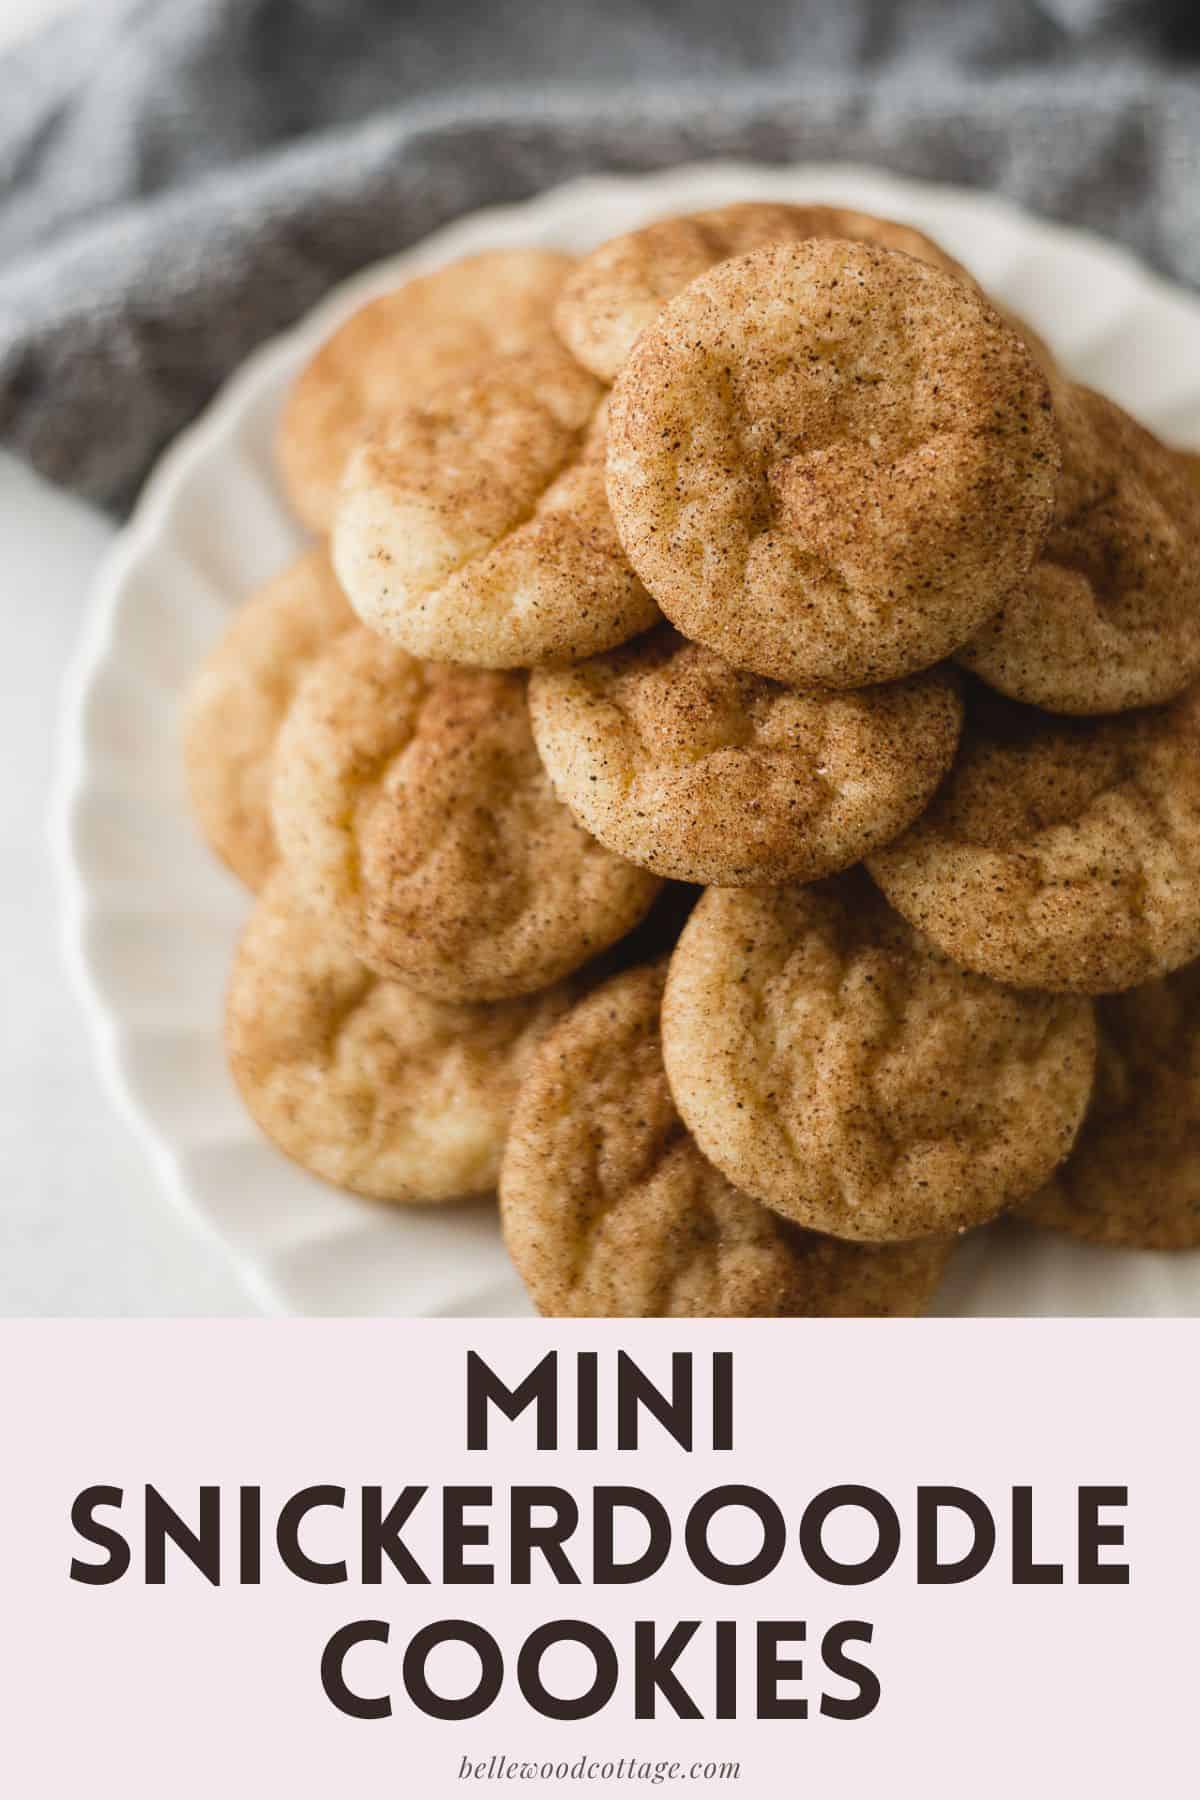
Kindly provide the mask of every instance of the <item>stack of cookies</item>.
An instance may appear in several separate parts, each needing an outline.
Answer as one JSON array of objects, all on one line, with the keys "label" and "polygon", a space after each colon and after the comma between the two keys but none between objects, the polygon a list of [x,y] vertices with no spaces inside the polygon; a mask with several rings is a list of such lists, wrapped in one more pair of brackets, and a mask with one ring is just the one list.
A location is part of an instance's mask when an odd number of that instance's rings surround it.
[{"label": "stack of cookies", "polygon": [[1200,1244],[1200,733],[1200,492],[1188,465],[1104,397],[1071,383],[1027,327],[989,301],[963,267],[916,230],[840,209],[751,203],[652,224],[574,260],[547,250],[493,252],[438,269],[365,306],[324,345],[292,386],[277,439],[281,482],[316,546],[241,610],[190,695],[185,742],[195,811],[213,848],[260,897],[235,959],[226,1018],[231,1067],[252,1116],[281,1149],[325,1180],[380,1201],[434,1204],[495,1190],[512,1258],[541,1311],[588,1315],[896,1314],[922,1309],[958,1236],[1007,1212],[1104,1243],[1168,1247]]}]

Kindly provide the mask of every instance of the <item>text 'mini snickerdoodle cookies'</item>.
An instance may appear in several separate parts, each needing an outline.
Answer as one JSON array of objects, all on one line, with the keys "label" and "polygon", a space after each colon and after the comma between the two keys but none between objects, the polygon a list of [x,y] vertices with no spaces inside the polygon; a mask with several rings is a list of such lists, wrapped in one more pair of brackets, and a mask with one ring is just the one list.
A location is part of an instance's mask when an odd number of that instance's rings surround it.
[{"label": "text 'mini snickerdoodle cookies'", "polygon": [[1085,1111],[1094,1071],[1095,1029],[1089,1001],[1008,990],[958,968],[893,913],[861,873],[825,883],[769,889],[710,889],[695,909],[671,958],[663,1014],[664,1059],[676,1104],[702,1150],[737,1186],[809,1229],[862,1241],[890,1241],[953,1233],[981,1223],[1042,1185],[1068,1152]]},{"label": "text 'mini snickerdoodle cookies'", "polygon": [[396,1202],[439,1202],[487,1193],[495,1183],[515,1092],[540,1037],[569,1003],[565,988],[489,1005],[445,1004],[369,973],[327,928],[327,922],[291,894],[286,870],[280,869],[265,888],[238,948],[228,995],[226,1033],[231,1068],[246,1105],[261,1129],[292,1159],[329,1182],[367,1197]]},{"label": "text 'mini snickerdoodle cookies'", "polygon": [[325,534],[331,529],[341,477],[351,451],[386,427],[389,417],[447,379],[496,354],[514,354],[541,347],[551,339],[551,310],[574,259],[557,251],[530,248],[485,252],[450,262],[364,304],[328,337],[295,379],[285,402],[276,438],[276,459],[285,492],[299,518],[312,530]]},{"label": "text 'mini snickerdoodle cookies'", "polygon": [[537,746],[559,796],[594,836],[624,857],[669,878],[705,884],[738,885],[814,879],[847,867],[902,832],[922,811],[953,759],[963,712],[955,683],[943,669],[858,692],[798,691],[731,667],[715,653],[663,627],[613,652],[561,670],[536,671],[530,685],[530,707]]},{"label": "text 'mini snickerdoodle cookies'", "polygon": [[240,606],[220,641],[196,675],[186,697],[183,722],[184,759],[192,807],[206,839],[217,856],[252,890],[260,889],[277,857],[270,815],[270,771],[276,736],[301,675],[337,636],[356,624],[355,616],[334,575],[324,546],[309,551]]},{"label": "text 'mini snickerdoodle cookies'", "polygon": [[272,811],[280,850],[298,890],[312,898],[365,966],[443,999],[496,1000],[550,986],[630,931],[654,901],[660,881],[595,842],[556,797],[533,744],[524,676],[424,664],[362,628],[349,634],[308,673],[277,742]]},{"label": "text 'mini snickerdoodle cookies'", "polygon": [[945,1242],[878,1247],[848,1244],[802,1231],[732,1186],[702,1155],[677,1114],[663,1068],[659,1021],[663,968],[641,967],[616,977],[579,1004],[542,1044],[518,1096],[501,1175],[501,1218],[508,1249],[540,1312],[558,1316],[693,1317],[908,1314],[923,1311],[947,1258]]},{"label": "text 'mini snickerdoodle cookies'", "polygon": [[895,843],[869,856],[868,867],[895,907],[962,966],[1018,986],[1056,991],[1112,992],[1140,985],[1200,956],[1200,687],[1165,707],[1086,721],[1058,718],[978,689],[970,696],[962,748],[955,766],[916,825]]},{"label": "text 'mini snickerdoodle cookies'", "polygon": [[351,455],[333,529],[334,561],[346,591],[364,623],[417,656],[497,669],[573,660],[611,647],[653,624],[659,614],[621,549],[605,496],[606,425],[601,385],[558,347],[545,352],[491,359],[392,416],[385,433]]},{"label": "text 'mini snickerdoodle cookies'", "polygon": [[673,624],[735,665],[798,686],[856,687],[899,677],[934,664],[975,635],[1033,564],[1050,525],[1060,454],[1047,381],[1009,325],[964,281],[897,252],[835,240],[778,246],[721,264],[683,289],[639,339],[613,390],[608,427],[608,494],[621,541],[638,574]]}]

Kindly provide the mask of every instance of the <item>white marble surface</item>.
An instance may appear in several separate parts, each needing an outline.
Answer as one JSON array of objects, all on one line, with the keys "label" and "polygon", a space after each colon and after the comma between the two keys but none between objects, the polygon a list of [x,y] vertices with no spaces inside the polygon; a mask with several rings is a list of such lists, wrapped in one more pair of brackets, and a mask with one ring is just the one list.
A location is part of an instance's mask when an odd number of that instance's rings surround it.
[{"label": "white marble surface", "polygon": [[86,589],[113,528],[96,514],[44,486],[8,458],[0,457],[0,651],[0,938],[5,973],[0,1028],[0,1315],[185,1315],[253,1311],[224,1253],[171,1212],[140,1149],[98,1085],[80,1011],[64,970],[48,836],[60,687],[83,617]]}]

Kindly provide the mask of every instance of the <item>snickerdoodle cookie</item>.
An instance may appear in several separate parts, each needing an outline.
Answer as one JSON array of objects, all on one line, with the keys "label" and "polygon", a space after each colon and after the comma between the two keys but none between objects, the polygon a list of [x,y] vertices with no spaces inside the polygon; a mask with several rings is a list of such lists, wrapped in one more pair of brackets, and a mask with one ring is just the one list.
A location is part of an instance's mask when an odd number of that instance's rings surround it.
[{"label": "snickerdoodle cookie", "polygon": [[255,1121],[281,1150],[316,1175],[372,1199],[432,1203],[486,1192],[494,1187],[514,1096],[541,1036],[569,1003],[564,987],[519,1000],[483,1005],[441,1003],[371,974],[289,890],[287,871],[280,869],[265,888],[237,952],[227,1004],[227,1047],[234,1078]]},{"label": "snickerdoodle cookie", "polygon": [[966,272],[933,241],[914,228],[842,207],[753,200],[660,220],[608,240],[583,258],[564,282],[553,313],[558,332],[579,363],[610,383],[622,368],[639,334],[657,318],[663,306],[687,285],[719,262],[779,243],[819,238],[864,241],[901,251],[968,279]]},{"label": "snickerdoodle cookie", "polygon": [[335,637],[355,624],[354,614],[334,576],[324,547],[308,552],[244,603],[196,676],[186,698],[183,720],[184,759],[193,809],[209,846],[249,888],[260,888],[276,856],[269,806],[270,764],[277,733],[300,676]]},{"label": "snickerdoodle cookie", "polygon": [[953,758],[963,711],[955,683],[942,670],[853,693],[800,692],[734,669],[713,652],[663,627],[617,650],[566,669],[536,671],[530,686],[530,707],[538,749],[559,796],[593,835],[618,853],[666,877],[707,884],[738,885],[814,879],[850,865],[903,831],[922,811]]},{"label": "snickerdoodle cookie", "polygon": [[539,1310],[551,1315],[692,1317],[904,1314],[922,1311],[939,1277],[948,1251],[943,1241],[878,1248],[843,1243],[804,1232],[739,1191],[703,1157],[676,1113],[663,1068],[659,1020],[663,969],[647,966],[620,975],[580,1003],[542,1044],[520,1091],[501,1173],[501,1218],[508,1249]]},{"label": "snickerdoodle cookie", "polygon": [[1090,1001],[1008,990],[958,968],[911,929],[858,872],[823,884],[766,889],[709,889],[692,916],[671,959],[663,1012],[664,1056],[675,1102],[703,1152],[738,1186],[803,1226],[853,1240],[886,1241],[949,1234],[980,1223],[1043,1184],[1069,1150],[1086,1108],[1094,1068],[1095,1032]]},{"label": "snickerdoodle cookie", "polygon": [[391,413],[412,403],[447,378],[488,357],[538,348],[550,339],[552,307],[573,260],[561,252],[533,248],[486,252],[451,262],[363,305],[327,339],[294,381],[284,406],[276,441],[277,466],[287,495],[300,520],[319,533],[331,528],[340,479],[350,452],[386,425]]},{"label": "snickerdoodle cookie", "polygon": [[1021,1209],[1022,1215],[1035,1223],[1110,1246],[1165,1249],[1200,1248],[1200,963],[1193,963],[1158,982],[1097,1002],[1098,1058],[1094,1095],[1076,1146],[1051,1183]]},{"label": "snickerdoodle cookie", "polygon": [[492,359],[393,416],[383,437],[362,447],[350,458],[334,528],[334,563],[362,620],[414,655],[499,669],[576,659],[611,647],[654,623],[658,612],[621,550],[607,503],[604,472],[605,420],[600,384],[558,348],[542,353]]},{"label": "snickerdoodle cookie", "polygon": [[1030,569],[1045,537],[1055,499],[1059,454],[1047,382],[1020,340],[978,293],[954,276],[895,251],[832,239],[777,246],[721,264],[686,287],[640,337],[613,390],[608,429],[608,493],[621,542],[646,586],[679,629],[740,667],[801,686],[853,687],[895,678],[933,664],[971,638]]},{"label": "snickerdoodle cookie", "polygon": [[871,873],[897,908],[956,961],[983,974],[1024,987],[1095,993],[1122,990],[1161,976],[1200,955],[1200,686],[1166,707],[1088,721],[1055,718],[979,690],[971,695],[960,757],[924,815],[902,838],[868,858]]},{"label": "snickerdoodle cookie", "polygon": [[370,969],[445,999],[498,999],[546,987],[628,932],[649,908],[661,884],[594,841],[556,797],[535,750],[523,676],[425,665],[362,628],[348,635],[310,671],[297,694],[277,743],[272,799],[276,837],[294,883],[323,909],[350,948]]},{"label": "snickerdoodle cookie", "polygon": [[1055,399],[1063,459],[1055,518],[1040,557],[981,632],[960,654],[961,661],[994,687],[1016,699],[1068,714],[1107,713],[1164,702],[1183,690],[1200,672],[1200,488],[1191,482],[1180,458],[1103,395],[1069,386]]}]

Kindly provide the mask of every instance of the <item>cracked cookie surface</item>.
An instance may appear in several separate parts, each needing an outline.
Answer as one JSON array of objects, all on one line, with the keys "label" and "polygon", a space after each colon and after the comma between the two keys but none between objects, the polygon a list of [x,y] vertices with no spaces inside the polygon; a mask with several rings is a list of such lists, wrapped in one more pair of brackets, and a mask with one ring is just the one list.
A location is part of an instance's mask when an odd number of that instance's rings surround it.
[{"label": "cracked cookie surface", "polygon": [[1071,1147],[1089,1095],[1096,1049],[1092,1007],[1086,999],[1019,993],[963,971],[917,936],[858,872],[827,883],[771,889],[709,890],[693,913],[670,962],[663,1012],[664,1057],[675,1101],[704,1154],[741,1188],[805,1227],[864,1242],[950,1234],[981,1223],[1043,1184]]},{"label": "cracked cookie surface", "polygon": [[611,647],[654,623],[659,613],[620,547],[605,493],[606,414],[600,383],[557,349],[491,360],[391,417],[385,436],[358,449],[349,460],[333,532],[334,560],[340,577],[362,621],[417,656],[499,669],[573,660]]},{"label": "cracked cookie surface", "polygon": [[580,1002],[543,1042],[518,1097],[501,1176],[501,1218],[508,1250],[540,1311],[557,1316],[674,1317],[848,1315],[897,1315],[923,1311],[945,1264],[947,1246],[935,1241],[877,1248],[848,1244],[802,1231],[738,1190],[703,1157],[677,1114],[663,1068],[659,1016],[664,973],[661,966],[629,970]]},{"label": "cracked cookie surface", "polygon": [[295,884],[325,910],[359,958],[372,970],[447,999],[496,999],[533,991],[559,980],[635,927],[662,884],[591,839],[556,796],[534,748],[523,676],[424,664],[361,628],[348,635],[306,678],[287,717],[277,748],[272,799],[276,837]]},{"label": "cracked cookie surface", "polygon": [[663,306],[693,280],[722,261],[779,243],[824,238],[864,241],[900,251],[969,279],[965,271],[930,238],[912,227],[843,207],[752,201],[662,219],[609,240],[583,258],[565,280],[555,306],[554,321],[561,338],[578,361],[605,382],[613,381],[623,366],[639,334],[657,318]]},{"label": "cracked cookie surface", "polygon": [[1030,1222],[1107,1246],[1166,1250],[1200,1248],[1200,963],[1193,963],[1162,980],[1097,1002],[1098,1050],[1096,1082],[1088,1113],[1073,1151],[1050,1184],[1019,1210]]},{"label": "cracked cookie surface", "polygon": [[259,890],[277,859],[269,805],[271,759],[280,726],[302,674],[335,638],[356,624],[355,616],[335,578],[325,548],[317,547],[307,552],[238,608],[221,640],[197,673],[186,696],[183,718],[183,752],[192,808],[210,848],[251,890]]},{"label": "cracked cookie surface", "polygon": [[439,1202],[486,1193],[494,1188],[514,1097],[542,1035],[570,1002],[563,987],[523,999],[488,1005],[444,1004],[371,974],[328,932],[326,920],[292,897],[286,870],[279,870],[265,888],[237,951],[228,997],[226,1039],[231,1069],[247,1107],[264,1133],[295,1162],[339,1187],[376,1199],[403,1202]]},{"label": "cracked cookie surface", "polygon": [[1190,481],[1181,459],[1112,402],[1088,389],[1064,387],[1055,401],[1064,457],[1055,517],[1040,557],[976,638],[959,653],[959,660],[992,686],[1015,699],[1067,714],[1100,714],[1165,702],[1181,692],[1200,672],[1200,488]]},{"label": "cracked cookie surface", "polygon": [[673,624],[735,665],[799,686],[857,687],[903,676],[937,662],[974,636],[1032,564],[1046,533],[1055,497],[1059,456],[1047,382],[1019,339],[979,294],[955,277],[899,253],[838,240],[768,248],[720,265],[682,291],[640,337],[613,390],[608,423],[608,493],[618,533],[633,566]]},{"label": "cracked cookie surface", "polygon": [[562,670],[535,671],[530,687],[530,707],[537,746],[560,797],[593,835],[621,855],[668,878],[705,884],[738,885],[813,879],[843,869],[901,832],[920,814],[953,759],[962,710],[954,681],[942,670],[854,693],[801,692],[732,668],[713,652],[663,627],[615,651]]},{"label": "cracked cookie surface", "polygon": [[282,484],[297,515],[313,530],[324,533],[332,526],[340,480],[351,451],[386,427],[391,414],[482,359],[539,348],[552,340],[551,313],[564,277],[573,266],[573,259],[560,252],[530,248],[487,252],[454,261],[367,302],[328,337],[293,382],[284,405],[276,439],[276,458]]},{"label": "cracked cookie surface", "polygon": [[1200,956],[1200,688],[1194,687],[1168,707],[1091,720],[1058,719],[978,690],[970,695],[960,757],[924,815],[908,833],[868,859],[869,869],[894,906],[960,964],[1005,982],[1055,991],[1113,992],[1142,984]]}]

